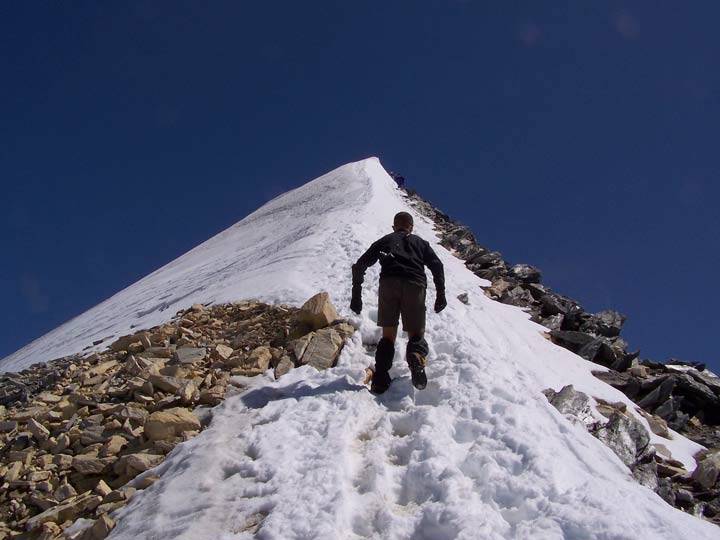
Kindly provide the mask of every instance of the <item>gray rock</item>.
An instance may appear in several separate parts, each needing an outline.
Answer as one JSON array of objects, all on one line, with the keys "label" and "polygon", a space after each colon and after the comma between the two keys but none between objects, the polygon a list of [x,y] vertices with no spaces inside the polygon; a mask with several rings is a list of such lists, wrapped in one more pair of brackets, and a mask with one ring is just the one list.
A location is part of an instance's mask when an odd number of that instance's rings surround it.
[{"label": "gray rock", "polygon": [[555,392],[551,389],[545,390],[544,393],[552,405],[567,418],[574,422],[578,422],[586,426],[593,424],[595,420],[592,414],[590,404],[590,399],[586,394],[576,391],[572,385],[567,385],[558,392]]},{"label": "gray rock", "polygon": [[633,417],[616,412],[611,415],[607,423],[598,427],[593,434],[607,446],[630,468],[641,462],[647,457],[654,454],[654,450],[650,445],[650,438],[648,432],[642,424]]},{"label": "gray rock", "polygon": [[343,340],[339,333],[331,328],[324,328],[316,332],[306,347],[300,363],[312,366],[319,370],[327,369],[333,367],[339,355],[343,345]]},{"label": "gray rock", "polygon": [[530,265],[524,264],[517,264],[510,268],[510,275],[516,279],[526,283],[540,283],[541,279],[541,274],[540,270]]},{"label": "gray rock", "polygon": [[[676,384],[676,380],[674,376],[669,376],[663,380],[661,384],[639,401],[637,403],[640,407],[647,410],[651,409],[657,405],[665,402],[670,396]],[[666,418],[663,415],[658,413],[659,416]]]},{"label": "gray rock", "polygon": [[179,347],[174,354],[174,359],[181,364],[192,364],[204,360],[207,355],[207,350],[203,347]]}]

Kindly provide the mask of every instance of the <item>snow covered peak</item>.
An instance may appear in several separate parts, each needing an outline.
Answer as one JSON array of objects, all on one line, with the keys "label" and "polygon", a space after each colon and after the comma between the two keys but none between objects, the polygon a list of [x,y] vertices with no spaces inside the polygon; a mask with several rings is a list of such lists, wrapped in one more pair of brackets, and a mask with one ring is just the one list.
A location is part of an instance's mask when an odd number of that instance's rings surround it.
[{"label": "snow covered peak", "polygon": [[[638,484],[617,456],[582,427],[572,424],[550,405],[541,390],[569,385],[591,396],[635,407],[623,394],[593,377],[590,370],[601,368],[549,342],[521,309],[491,301],[479,287],[487,284],[439,244],[431,222],[414,211],[375,157],[339,168],[273,200],[223,232],[4,360],[1,369],[19,369],[32,363],[78,352],[96,340],[116,336],[169,320],[176,311],[194,303],[223,302],[252,297],[271,302],[300,303],[321,289],[328,292],[341,313],[359,329],[343,351],[335,368],[319,372],[308,366],[298,367],[276,381],[266,375],[247,380],[252,386],[214,409],[212,425],[195,438],[176,447],[158,469],[162,479],[137,495],[121,513],[111,539],[343,539],[362,538],[451,540],[456,539],[705,539],[718,538],[717,527],[670,507],[651,490]],[[394,213],[403,210],[414,214],[417,234],[431,242],[445,266],[448,306],[441,314],[428,313],[427,337],[430,347],[427,390],[415,391],[403,360],[405,338],[397,341],[392,389],[379,398],[369,394],[361,384],[364,368],[374,360],[365,346],[377,343],[377,266],[368,271],[364,293],[365,309],[360,317],[349,312],[350,266],[372,241],[389,231]],[[668,441],[651,435],[691,470],[697,446],[679,436]],[[455,298],[465,292],[468,304]]]},{"label": "snow covered peak", "polygon": [[104,348],[113,338],[130,332],[131,328],[145,328],[168,321],[177,311],[194,303],[225,302],[251,297],[273,302],[300,303],[325,286],[326,282],[342,283],[349,275],[349,256],[359,254],[360,242],[349,255],[341,243],[356,233],[361,240],[389,230],[393,215],[402,205],[394,190],[394,183],[381,166],[378,158],[373,157],[342,166],[296,189],[275,198],[239,222],[103,302],[0,361],[0,370],[11,371],[22,369],[32,364],[80,352],[94,342],[103,340],[95,349]]}]

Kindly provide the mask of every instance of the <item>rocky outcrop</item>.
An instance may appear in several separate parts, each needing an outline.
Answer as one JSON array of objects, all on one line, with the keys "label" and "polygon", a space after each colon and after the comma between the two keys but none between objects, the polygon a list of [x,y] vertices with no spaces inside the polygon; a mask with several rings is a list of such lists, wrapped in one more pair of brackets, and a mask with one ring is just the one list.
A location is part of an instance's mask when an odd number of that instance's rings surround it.
[{"label": "rocky outcrop", "polygon": [[[698,466],[692,475],[685,469],[683,464],[673,459],[666,447],[660,444],[651,444],[649,432],[641,422],[628,411],[625,403],[609,403],[599,398],[592,398],[568,385],[557,392],[550,388],[543,392],[550,403],[572,422],[580,425],[614,452],[638,482],[654,490],[665,500],[676,507],[720,524],[720,483],[718,479],[720,472],[720,452],[709,452],[697,456]],[[638,408],[638,412],[647,417],[647,413]],[[656,425],[656,429],[662,433],[662,425]]]},{"label": "rocky outcrop", "polygon": [[[710,448],[720,448],[720,379],[705,372],[705,366],[701,364],[689,364],[671,359],[668,366],[639,357],[639,351],[629,351],[627,342],[620,336],[626,317],[613,309],[588,314],[576,300],[562,295],[541,284],[541,272],[535,267],[525,264],[511,265],[503,259],[502,254],[479,245],[470,229],[454,221],[409,189],[406,200],[418,211],[432,220],[443,245],[466,263],[466,267],[478,276],[492,282],[484,291],[487,296],[497,301],[522,308],[528,312],[533,320],[547,328],[547,336],[555,343],[590,361],[610,368],[612,372],[598,372],[597,376],[621,390],[650,414],[665,421],[670,428],[680,432],[692,440]],[[669,366],[673,364],[683,367],[682,372]]]},{"label": "rocky outcrop", "polygon": [[[314,297],[301,309],[250,301],[213,306],[195,305],[179,314],[169,323],[115,339],[105,352],[61,358],[20,372],[0,374],[0,538],[24,538],[102,540],[116,525],[111,513],[127,504],[137,490],[146,488],[159,478],[150,471],[161,463],[174,446],[197,435],[209,422],[208,408],[221,403],[230,385],[243,385],[241,376],[256,376],[272,370],[276,378],[303,364],[324,370],[334,365],[345,341],[356,329],[339,318],[326,293]],[[314,330],[299,338],[302,347],[292,341],[300,326],[311,322]]]}]

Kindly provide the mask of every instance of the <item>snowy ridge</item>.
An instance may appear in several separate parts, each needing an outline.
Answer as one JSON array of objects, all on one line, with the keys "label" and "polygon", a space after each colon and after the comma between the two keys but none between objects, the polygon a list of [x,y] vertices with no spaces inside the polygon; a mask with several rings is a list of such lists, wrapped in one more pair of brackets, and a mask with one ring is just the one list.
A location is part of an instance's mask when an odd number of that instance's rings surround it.
[{"label": "snowy ridge", "polygon": [[[120,514],[112,539],[351,539],[355,538],[472,539],[707,539],[720,537],[717,527],[670,507],[650,490],[637,484],[619,459],[599,441],[561,416],[547,401],[540,390],[570,384],[592,396],[633,405],[624,395],[593,377],[589,370],[601,368],[543,339],[540,328],[519,309],[488,300],[479,285],[487,285],[438,244],[435,249],[445,264],[449,306],[441,315],[429,314],[427,336],[431,348],[426,391],[413,390],[403,358],[405,339],[397,342],[392,390],[378,399],[359,386],[363,370],[373,360],[364,347],[379,340],[376,318],[378,266],[370,270],[365,283],[363,315],[350,317],[361,329],[343,351],[337,368],[319,373],[310,367],[297,368],[275,382],[269,376],[248,379],[252,387],[216,408],[211,426],[197,437],[177,447],[160,467],[161,480],[139,494]],[[343,316],[348,316],[350,265],[377,237],[388,232],[394,213],[403,209],[416,215],[416,233],[436,244],[431,224],[411,209],[375,158],[340,168],[274,200],[224,232],[5,360],[0,367],[7,369],[74,352],[101,336],[123,334],[134,324],[142,328],[168,320],[175,310],[195,302],[230,301],[245,297],[297,304],[319,290],[327,290]],[[692,454],[701,447],[675,434],[675,441],[658,439],[692,470]],[[463,291],[470,296],[467,307],[454,297]]]}]

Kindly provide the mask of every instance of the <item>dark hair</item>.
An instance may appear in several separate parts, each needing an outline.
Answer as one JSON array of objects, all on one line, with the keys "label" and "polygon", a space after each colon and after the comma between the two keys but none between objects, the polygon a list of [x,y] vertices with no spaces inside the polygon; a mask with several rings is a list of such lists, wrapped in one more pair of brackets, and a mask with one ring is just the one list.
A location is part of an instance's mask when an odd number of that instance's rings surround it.
[{"label": "dark hair", "polygon": [[393,223],[394,227],[401,229],[408,230],[412,228],[413,224],[413,218],[409,213],[405,212],[400,212],[395,215]]}]

